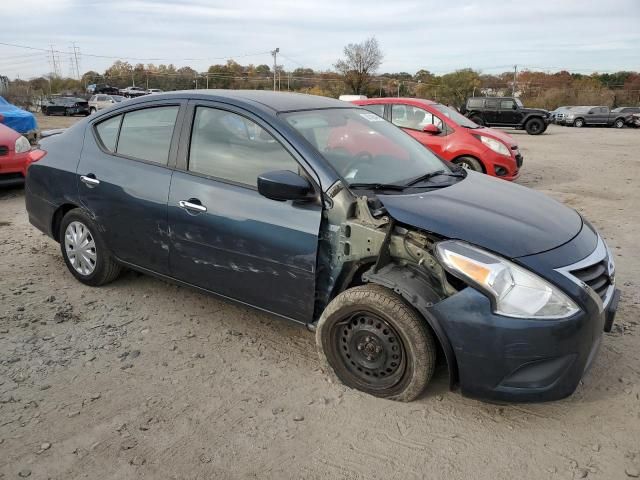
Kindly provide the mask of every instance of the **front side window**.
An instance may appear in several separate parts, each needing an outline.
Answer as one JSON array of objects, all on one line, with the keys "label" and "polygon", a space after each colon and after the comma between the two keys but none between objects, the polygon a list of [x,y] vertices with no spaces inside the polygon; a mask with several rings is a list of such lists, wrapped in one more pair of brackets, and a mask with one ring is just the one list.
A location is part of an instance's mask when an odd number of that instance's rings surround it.
[{"label": "front side window", "polygon": [[116,152],[122,155],[165,165],[167,164],[171,141],[179,106],[162,106],[127,112],[124,115],[117,143]]},{"label": "front side window", "polygon": [[407,128],[422,131],[426,125],[433,124],[442,129],[442,121],[437,117],[435,117],[430,113],[418,107],[407,105],[394,104],[392,107],[391,118],[392,116],[392,123],[402,128]]},{"label": "front side window", "polygon": [[197,107],[192,128],[188,169],[193,172],[248,186],[256,187],[258,175],[273,171],[286,170],[298,173],[299,167],[296,161],[274,137],[256,123],[243,116],[228,111],[207,107]]},{"label": "front side window", "polygon": [[107,101],[107,97],[104,95],[99,95],[97,99],[97,101],[102,102]]},{"label": "front side window", "polygon": [[316,149],[348,184],[361,183],[401,184],[410,179],[438,170],[449,171],[448,167],[429,150],[403,131],[371,112],[366,112],[361,109],[336,108],[328,109],[312,110],[282,114],[287,122]]},{"label": "front side window", "polygon": [[500,109],[503,110],[512,110],[515,104],[513,100],[501,100],[500,103]]}]

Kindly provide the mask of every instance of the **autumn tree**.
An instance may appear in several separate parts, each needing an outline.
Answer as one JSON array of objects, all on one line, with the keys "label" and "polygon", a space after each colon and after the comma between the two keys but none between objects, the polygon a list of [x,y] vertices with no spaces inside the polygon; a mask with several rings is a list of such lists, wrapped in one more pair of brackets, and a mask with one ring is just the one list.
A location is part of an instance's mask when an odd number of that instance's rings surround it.
[{"label": "autumn tree", "polygon": [[344,58],[336,62],[335,67],[344,78],[344,82],[353,93],[358,94],[366,94],[373,75],[382,63],[383,56],[378,43],[375,37],[371,37],[363,42],[354,44],[348,44],[344,49]]}]

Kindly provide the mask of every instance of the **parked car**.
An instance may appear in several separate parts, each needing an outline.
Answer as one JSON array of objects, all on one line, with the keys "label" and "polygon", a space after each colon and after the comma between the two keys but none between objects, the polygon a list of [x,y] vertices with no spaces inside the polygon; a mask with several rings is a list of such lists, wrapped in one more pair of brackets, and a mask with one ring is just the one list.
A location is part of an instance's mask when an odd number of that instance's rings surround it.
[{"label": "parked car", "polygon": [[2,117],[1,123],[14,130],[27,138],[30,142],[35,144],[39,135],[39,131],[35,117],[32,113],[22,109],[8,102],[2,97],[0,95],[0,114]]},{"label": "parked car", "polygon": [[89,105],[87,101],[81,98],[69,97],[56,97],[48,99],[41,107],[43,115],[62,115],[66,116],[81,115],[89,115],[90,113]]},{"label": "parked car", "polygon": [[613,113],[621,113],[625,114],[629,113],[634,114],[640,114],[640,107],[618,107],[610,111]]},{"label": "parked car", "polygon": [[152,89],[147,89],[146,92],[148,94],[153,94],[162,93],[164,92],[160,89],[150,88]]},{"label": "parked car", "polygon": [[525,129],[528,134],[534,135],[543,134],[551,120],[548,110],[539,109],[525,108],[520,99],[509,97],[473,97],[468,99],[462,112],[476,124],[491,127],[510,127],[518,129]]},{"label": "parked car", "polygon": [[115,87],[105,84],[92,84],[87,86],[87,93],[92,94],[97,94],[118,95],[119,93],[119,89]]},{"label": "parked car", "polygon": [[632,113],[613,112],[607,106],[592,106],[590,107],[578,107],[574,109],[566,116],[565,121],[566,125],[571,125],[578,128],[586,126],[603,126],[619,128],[623,128],[627,123],[631,121]]},{"label": "parked car", "polygon": [[93,95],[88,101],[90,113],[94,113],[102,109],[107,108],[123,101],[125,97],[118,95],[104,95],[100,94],[98,95]]},{"label": "parked car", "polygon": [[[432,101],[414,98],[391,98],[356,100],[352,102],[382,117],[400,127],[421,143],[443,159],[466,168],[508,180],[515,180],[519,176],[523,158],[516,143],[511,136],[503,132],[480,126],[456,111],[444,105]],[[356,150],[359,148],[358,142],[354,141],[352,148]]]},{"label": "parked car", "polygon": [[[299,323],[315,331],[321,361],[327,372],[347,385],[380,397],[408,401],[418,397],[430,381],[438,355],[447,361],[451,385],[458,384],[464,394],[496,400],[537,401],[559,399],[572,393],[596,355],[603,331],[610,331],[618,302],[612,256],[603,238],[580,214],[541,193],[444,162],[397,127],[366,110],[335,99],[282,92],[204,90],[160,94],[132,100],[99,112],[43,142],[47,155],[28,167],[25,196],[29,222],[58,242],[68,270],[79,282],[96,287],[115,280],[124,266],[233,300]],[[358,155],[340,146],[352,135],[362,138]]]},{"label": "parked car", "polygon": [[557,108],[549,113],[551,122],[560,125],[565,125],[565,119],[566,115],[575,107],[569,106],[563,106]]},{"label": "parked car", "polygon": [[2,123],[3,117],[0,113],[0,187],[14,186],[22,184],[26,175],[27,166],[33,161],[36,161],[45,153],[36,149],[32,150],[32,146],[25,136],[8,127]]},{"label": "parked car", "polygon": [[144,88],[140,87],[130,86],[123,89],[119,90],[120,95],[121,95],[127,98],[133,98],[145,95],[147,94],[147,92]]}]

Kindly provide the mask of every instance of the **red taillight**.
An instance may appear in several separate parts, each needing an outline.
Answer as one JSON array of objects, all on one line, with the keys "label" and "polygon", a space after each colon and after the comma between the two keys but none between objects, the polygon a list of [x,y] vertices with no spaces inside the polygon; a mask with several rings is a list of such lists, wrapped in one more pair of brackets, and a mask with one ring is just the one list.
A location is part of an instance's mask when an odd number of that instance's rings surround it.
[{"label": "red taillight", "polygon": [[31,164],[36,162],[40,160],[45,156],[47,152],[44,150],[38,149],[34,149],[29,152],[28,158],[27,167]]}]

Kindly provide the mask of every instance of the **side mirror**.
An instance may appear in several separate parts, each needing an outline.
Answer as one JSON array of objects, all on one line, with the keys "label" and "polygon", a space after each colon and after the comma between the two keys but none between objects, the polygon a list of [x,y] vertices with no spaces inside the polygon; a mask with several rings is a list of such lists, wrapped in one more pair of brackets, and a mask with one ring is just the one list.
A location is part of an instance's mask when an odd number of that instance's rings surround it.
[{"label": "side mirror", "polygon": [[512,104],[512,108],[513,110],[517,110],[518,107],[517,104],[513,103],[515,104]]},{"label": "side mirror", "polygon": [[265,197],[274,200],[282,201],[291,200],[308,200],[313,190],[312,186],[306,179],[295,173],[285,170],[280,171],[274,171],[265,173],[259,176],[257,180],[258,192]]},{"label": "side mirror", "polygon": [[440,134],[441,133],[441,129],[435,125],[433,124],[428,124],[423,128],[423,132],[428,133],[434,135]]}]

